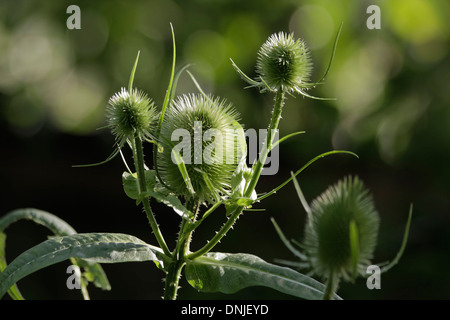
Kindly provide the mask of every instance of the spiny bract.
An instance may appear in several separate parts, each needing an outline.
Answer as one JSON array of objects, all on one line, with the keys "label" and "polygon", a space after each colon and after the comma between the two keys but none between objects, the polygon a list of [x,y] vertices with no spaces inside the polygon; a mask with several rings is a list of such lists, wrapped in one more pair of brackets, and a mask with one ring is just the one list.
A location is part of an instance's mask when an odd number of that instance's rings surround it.
[{"label": "spiny bract", "polygon": [[[163,152],[158,153],[157,165],[163,182],[175,193],[201,202],[213,200],[217,195],[227,195],[230,190],[230,184],[231,178],[241,158],[238,135],[242,132],[242,128],[238,122],[238,114],[231,105],[224,100],[216,98],[190,94],[178,97],[172,104],[165,115],[159,138],[159,142],[163,148]],[[189,190],[188,183],[181,173],[173,154],[172,150],[180,153],[187,171],[193,190]]]}]

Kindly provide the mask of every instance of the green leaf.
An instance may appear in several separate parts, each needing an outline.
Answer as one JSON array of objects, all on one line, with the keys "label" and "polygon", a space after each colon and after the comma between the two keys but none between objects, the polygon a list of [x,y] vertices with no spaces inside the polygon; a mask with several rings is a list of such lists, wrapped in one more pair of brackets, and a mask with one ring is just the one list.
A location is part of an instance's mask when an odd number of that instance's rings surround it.
[{"label": "green leaf", "polygon": [[28,275],[36,271],[56,263],[72,258],[80,258],[87,261],[102,263],[113,263],[135,261],[148,261],[152,260],[162,264],[163,262],[162,258],[163,254],[161,249],[150,245],[133,236],[124,234],[102,233],[90,233],[86,234],[77,234],[60,237],[55,237],[45,241],[24,252],[11,262],[0,275],[0,299],[10,287],[18,281]]},{"label": "green leaf", "polygon": [[23,208],[14,210],[8,213],[0,219],[0,231],[4,230],[11,224],[17,221],[22,219],[31,220],[36,223],[44,226],[54,233],[56,235],[68,235],[76,233],[75,229],[71,227],[68,223],[56,216],[52,214],[45,211],[33,208]]},{"label": "green leaf", "polygon": [[[198,258],[187,262],[185,272],[188,282],[195,288],[203,292],[220,292],[230,294],[251,286],[263,286],[272,288],[281,292],[305,299],[321,299],[325,286],[317,281],[292,269],[268,263],[256,256],[248,254],[212,253],[210,252]],[[335,299],[340,299],[337,295]]]},{"label": "green leaf", "polygon": [[193,217],[193,213],[187,209],[175,195],[169,194],[164,194],[160,192],[147,192],[148,195],[154,198],[159,202],[164,204],[169,207],[170,207],[179,215],[183,218],[187,219]]},{"label": "green leaf", "polygon": [[172,63],[172,67],[171,74],[168,87],[162,108],[158,125],[158,131],[159,131],[162,125],[165,113],[167,108],[170,103],[170,98],[172,95],[173,86],[175,70],[176,62],[176,45],[174,31],[172,24],[170,24],[172,34],[173,52]]},{"label": "green leaf", "polygon": [[[125,171],[122,175],[122,181],[124,189],[126,195],[132,199],[136,200],[140,200],[142,196],[139,186],[139,182],[137,178],[137,174],[135,173],[131,174]],[[156,174],[154,170],[145,170],[145,179],[147,190],[153,190],[155,185],[156,178]]]},{"label": "green leaf", "polygon": [[[5,248],[6,240],[6,236],[7,235],[2,232],[0,232],[0,273],[7,267],[6,256]],[[8,291],[8,293],[12,299],[17,300],[24,300],[24,299],[16,285],[13,285]]]},{"label": "green leaf", "polygon": [[[68,223],[56,216],[48,212],[33,208],[24,208],[11,211],[0,219],[0,232],[7,228],[10,224],[23,219],[30,220],[45,227],[51,231],[54,235],[61,236],[76,234],[75,229],[71,227]],[[80,259],[75,259],[75,264],[84,268],[85,272],[91,274],[93,279],[92,281],[96,286],[105,290],[110,290],[111,288],[108,279],[101,266],[98,264],[89,263]],[[6,255],[3,254],[3,260]],[[4,262],[6,267],[6,259]],[[17,288],[13,289],[18,291]]]},{"label": "green leaf", "polygon": [[179,215],[184,218],[189,218],[193,216],[192,212],[187,209],[175,195],[158,191],[152,191],[158,189],[155,188],[156,184],[156,172],[153,170],[145,170],[145,179],[147,187],[147,192],[140,194],[139,191],[139,186],[137,178],[136,173],[131,174],[127,172],[123,172],[122,178],[123,186],[126,194],[132,199],[139,201],[144,197],[150,197],[154,198],[159,202],[164,204],[172,208]]},{"label": "green leaf", "polygon": [[111,290],[111,286],[101,265],[97,263],[93,263],[89,261],[86,261],[82,259],[78,259],[72,258],[74,260],[74,264],[84,269],[83,275],[88,281],[93,283],[96,287],[107,291]]},{"label": "green leaf", "polygon": [[183,178],[187,188],[191,194],[195,194],[195,190],[194,189],[190,178],[186,167],[182,157],[181,156],[179,152],[174,149],[173,148],[171,152],[173,156],[173,157]]}]

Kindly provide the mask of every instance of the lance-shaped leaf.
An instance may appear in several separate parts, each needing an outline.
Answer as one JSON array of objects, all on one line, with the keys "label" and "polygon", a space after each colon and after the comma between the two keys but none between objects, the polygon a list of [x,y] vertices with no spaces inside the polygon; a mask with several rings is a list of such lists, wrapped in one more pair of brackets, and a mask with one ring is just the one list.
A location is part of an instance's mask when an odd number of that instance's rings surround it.
[{"label": "lance-shaped leaf", "polygon": [[[75,229],[71,227],[68,223],[56,216],[48,212],[33,208],[22,208],[11,211],[0,219],[0,233],[13,223],[20,220],[30,220],[49,229],[54,235],[61,236],[76,234]],[[96,263],[87,262],[80,259],[71,259],[73,264],[83,268],[84,270],[83,275],[96,286],[104,290],[110,290],[111,287],[105,273],[100,265]],[[5,246],[6,234],[0,238],[0,247],[2,247],[3,253],[2,255],[0,251],[0,273],[5,269],[7,265],[5,257]],[[16,284],[9,291],[10,296],[14,299],[22,298]],[[85,287],[83,291],[83,295],[87,300],[87,291]],[[85,284],[80,280],[79,278],[80,283]]]},{"label": "lance-shaped leaf", "polygon": [[[321,299],[326,286],[317,281],[292,269],[271,264],[254,255],[239,253],[235,254],[225,253],[208,253],[203,256],[187,262],[185,272],[188,282],[195,288],[203,292],[220,292],[230,294],[251,286],[263,286],[272,288],[281,292],[305,299]],[[340,299],[337,295],[335,299]]]},{"label": "lance-shaped leaf", "polygon": [[133,236],[124,234],[104,233],[86,233],[52,238],[41,243],[26,251],[13,260],[0,275],[0,299],[10,287],[18,281],[28,275],[38,270],[71,258],[80,258],[91,262],[104,263],[113,263],[137,261],[154,261],[158,266],[163,264],[162,258],[163,254],[161,249],[150,245]]},{"label": "lance-shaped leaf", "polygon": [[0,232],[7,228],[11,224],[21,219],[29,220],[46,227],[56,235],[66,235],[75,234],[76,232],[68,223],[56,216],[52,214],[45,211],[33,208],[24,208],[11,211],[0,219]]},{"label": "lance-shaped leaf", "polygon": [[[0,272],[1,272],[7,267],[5,249],[6,235],[2,232],[0,232]],[[24,300],[24,299],[18,288],[14,284],[8,291],[8,293],[12,299],[17,300]]]}]

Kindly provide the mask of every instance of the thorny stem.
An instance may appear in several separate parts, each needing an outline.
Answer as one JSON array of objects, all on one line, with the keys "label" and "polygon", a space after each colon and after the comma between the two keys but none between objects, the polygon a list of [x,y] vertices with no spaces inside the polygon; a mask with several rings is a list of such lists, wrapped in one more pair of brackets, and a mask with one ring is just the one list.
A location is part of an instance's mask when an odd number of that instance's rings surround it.
[{"label": "thorny stem", "polygon": [[272,113],[272,117],[268,128],[268,132],[264,143],[264,147],[260,154],[259,158],[255,165],[252,169],[252,178],[244,195],[244,197],[250,197],[252,193],[255,188],[261,174],[264,165],[268,155],[272,147],[274,135],[278,127],[281,116],[285,98],[285,92],[281,87],[276,93],[274,107]]},{"label": "thorny stem", "polygon": [[171,263],[168,268],[167,275],[165,282],[164,300],[176,300],[177,294],[179,287],[178,285],[182,270],[185,264],[185,260],[178,260]]},{"label": "thorny stem", "polygon": [[227,221],[211,240],[205,245],[200,249],[194,252],[195,253],[188,254],[186,258],[191,260],[201,256],[206,253],[210,251],[226,234],[231,228],[239,217],[242,212],[244,208],[245,207],[237,207],[232,213]]},{"label": "thorny stem", "polygon": [[[182,270],[185,264],[186,257],[186,253],[188,253],[193,230],[191,230],[186,236],[186,227],[189,223],[184,218],[180,227],[179,237],[177,242],[177,246],[172,255],[172,261],[169,265],[167,272],[165,288],[164,295],[164,300],[176,300],[177,294],[179,287],[178,285]],[[199,203],[189,202],[187,205],[187,209],[194,212],[193,222],[195,222],[198,212],[200,205]]]},{"label": "thorny stem", "polygon": [[338,287],[339,279],[338,275],[332,270],[331,269],[329,277],[327,280],[325,291],[323,296],[323,300],[332,300],[333,298],[334,293]]},{"label": "thorny stem", "polygon": [[[146,189],[145,173],[143,155],[143,150],[142,141],[139,136],[135,136],[132,142],[133,155],[139,183],[140,194],[144,194],[147,190]],[[170,256],[170,252],[159,228],[149,203],[149,198],[145,196],[142,200],[144,209],[153,232],[159,245],[163,250],[166,255]]]}]

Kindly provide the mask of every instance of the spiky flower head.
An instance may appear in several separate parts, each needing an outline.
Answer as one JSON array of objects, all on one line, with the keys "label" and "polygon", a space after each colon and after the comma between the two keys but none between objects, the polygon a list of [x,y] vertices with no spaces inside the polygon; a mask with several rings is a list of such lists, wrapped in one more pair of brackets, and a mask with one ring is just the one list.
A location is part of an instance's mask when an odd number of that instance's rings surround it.
[{"label": "spiky flower head", "polygon": [[107,118],[108,124],[116,138],[117,141],[120,147],[125,143],[127,139],[133,139],[136,135],[143,139],[151,139],[157,117],[157,111],[155,106],[151,99],[143,92],[133,88],[129,91],[122,87],[121,91],[116,93],[109,99],[107,111]]},{"label": "spiky flower head", "polygon": [[321,195],[312,202],[309,217],[305,229],[305,237],[304,244],[306,248],[306,254],[314,272],[320,276],[325,277],[334,274],[348,280],[354,277],[357,272],[362,273],[370,263],[376,244],[379,225],[379,217],[368,190],[364,188],[363,183],[356,177],[347,177],[329,188]]},{"label": "spiky flower head", "polygon": [[[238,114],[232,106],[223,99],[190,94],[181,96],[174,100],[165,115],[159,138],[159,142],[163,148],[163,152],[158,153],[157,164],[163,182],[173,191],[179,195],[202,202],[211,201],[221,195],[227,195],[230,191],[231,178],[241,158],[238,135],[242,129],[238,122]],[[175,152],[183,159],[182,164],[176,158]]]},{"label": "spiky flower head", "polygon": [[256,70],[262,80],[272,91],[285,90],[291,92],[300,92],[303,86],[309,82],[309,78],[312,70],[312,63],[310,57],[309,50],[304,42],[299,39],[295,39],[293,34],[287,34],[282,32],[270,36],[266,42],[262,45],[258,53]]}]

